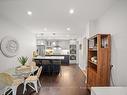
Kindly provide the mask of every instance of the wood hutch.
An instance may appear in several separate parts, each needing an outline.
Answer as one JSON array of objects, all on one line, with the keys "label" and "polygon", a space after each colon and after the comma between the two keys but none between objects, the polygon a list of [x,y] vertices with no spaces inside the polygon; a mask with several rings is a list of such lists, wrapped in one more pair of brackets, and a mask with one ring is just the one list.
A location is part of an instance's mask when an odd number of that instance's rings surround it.
[{"label": "wood hutch", "polygon": [[88,39],[88,55],[87,70],[87,87],[102,86],[109,86],[110,84],[110,56],[111,48],[110,41],[111,43],[111,38],[110,34],[98,34]]}]

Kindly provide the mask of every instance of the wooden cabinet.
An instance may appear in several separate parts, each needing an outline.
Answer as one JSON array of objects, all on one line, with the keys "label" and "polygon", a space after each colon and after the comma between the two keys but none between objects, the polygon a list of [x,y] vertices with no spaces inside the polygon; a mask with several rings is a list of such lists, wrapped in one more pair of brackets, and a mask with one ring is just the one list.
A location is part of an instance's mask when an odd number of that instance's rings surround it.
[{"label": "wooden cabinet", "polygon": [[[97,71],[92,68],[88,68],[88,76],[89,80],[88,78],[88,84],[94,86],[96,85],[96,75],[97,73],[95,72]],[[92,76],[92,77],[91,78],[91,76]]]},{"label": "wooden cabinet", "polygon": [[88,87],[99,86],[109,86],[110,84],[110,49],[111,51],[110,41],[111,39],[110,34],[98,34],[88,39],[88,54],[87,69],[87,85]]}]

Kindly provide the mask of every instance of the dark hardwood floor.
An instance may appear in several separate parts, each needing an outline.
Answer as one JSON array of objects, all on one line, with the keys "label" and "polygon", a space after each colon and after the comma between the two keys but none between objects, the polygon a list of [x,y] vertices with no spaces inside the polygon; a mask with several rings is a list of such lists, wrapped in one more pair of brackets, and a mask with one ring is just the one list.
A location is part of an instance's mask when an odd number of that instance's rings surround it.
[{"label": "dark hardwood floor", "polygon": [[[86,89],[85,84],[85,77],[81,70],[80,70],[78,66],[74,65],[71,65],[67,66],[62,66],[62,68],[61,75],[44,76],[43,74],[40,78],[40,79],[42,86],[39,91],[39,93],[37,93],[29,87],[27,87],[27,93],[26,91],[25,95],[90,95],[88,90]],[[17,95],[22,95],[22,93],[23,85],[22,85],[18,88]]]}]

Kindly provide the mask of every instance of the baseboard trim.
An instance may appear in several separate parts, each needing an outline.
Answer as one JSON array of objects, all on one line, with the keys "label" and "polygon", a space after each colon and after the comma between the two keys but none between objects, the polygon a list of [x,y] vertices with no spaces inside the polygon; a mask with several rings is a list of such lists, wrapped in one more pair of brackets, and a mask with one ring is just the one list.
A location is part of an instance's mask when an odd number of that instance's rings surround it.
[{"label": "baseboard trim", "polygon": [[85,75],[86,79],[85,84],[87,84],[87,70],[83,69],[85,70],[83,70],[79,67],[83,74]]}]

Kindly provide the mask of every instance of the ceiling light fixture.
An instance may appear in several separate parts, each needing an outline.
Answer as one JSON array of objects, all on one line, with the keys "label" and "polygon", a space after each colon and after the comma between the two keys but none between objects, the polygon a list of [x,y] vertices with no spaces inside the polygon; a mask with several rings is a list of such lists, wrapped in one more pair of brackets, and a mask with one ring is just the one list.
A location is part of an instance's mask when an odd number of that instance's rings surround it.
[{"label": "ceiling light fixture", "polygon": [[67,31],[70,31],[72,29],[69,27],[68,26]]},{"label": "ceiling light fixture", "polygon": [[74,9],[70,9],[69,12],[70,14],[74,14]]},{"label": "ceiling light fixture", "polygon": [[27,14],[30,16],[32,16],[32,11],[28,11]]}]

